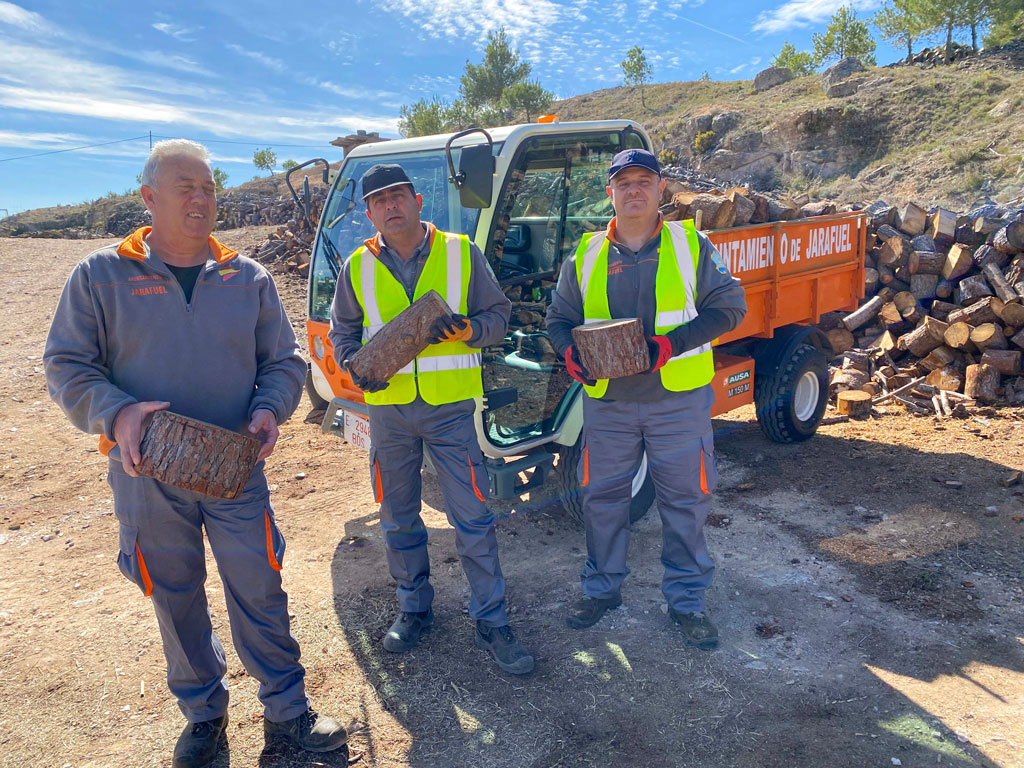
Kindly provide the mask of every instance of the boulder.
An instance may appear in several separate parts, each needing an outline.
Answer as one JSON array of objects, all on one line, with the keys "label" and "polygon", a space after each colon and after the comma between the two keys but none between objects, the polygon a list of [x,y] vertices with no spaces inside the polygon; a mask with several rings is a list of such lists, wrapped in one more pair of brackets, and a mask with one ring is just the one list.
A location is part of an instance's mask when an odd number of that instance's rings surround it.
[{"label": "boulder", "polygon": [[794,78],[793,72],[787,68],[781,67],[770,67],[758,73],[754,79],[754,88],[755,92],[761,92],[777,86],[787,82]]},{"label": "boulder", "polygon": [[725,138],[722,144],[723,148],[736,152],[747,152],[755,150],[761,146],[763,139],[762,135],[760,131],[750,131],[730,135]]},{"label": "boulder", "polygon": [[742,116],[740,112],[726,112],[715,115],[712,120],[711,128],[717,136],[722,136],[738,124]]},{"label": "boulder", "polygon": [[854,81],[844,81],[833,84],[827,88],[826,93],[827,98],[841,98],[854,95],[858,89],[858,83]]},{"label": "boulder", "polygon": [[821,77],[821,85],[823,89],[827,91],[833,85],[840,82],[865,69],[860,60],[854,57],[847,57],[842,59],[824,71]]}]

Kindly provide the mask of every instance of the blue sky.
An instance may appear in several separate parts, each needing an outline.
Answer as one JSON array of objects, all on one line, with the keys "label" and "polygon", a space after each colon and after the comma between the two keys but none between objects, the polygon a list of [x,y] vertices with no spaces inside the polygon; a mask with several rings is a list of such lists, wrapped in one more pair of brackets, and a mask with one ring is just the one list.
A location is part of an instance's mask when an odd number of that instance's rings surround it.
[{"label": "blue sky", "polygon": [[[341,158],[328,141],[361,128],[396,137],[399,107],[426,96],[456,97],[465,60],[479,62],[488,32],[502,25],[533,68],[533,76],[558,96],[571,96],[622,83],[619,63],[632,45],[644,47],[657,82],[697,79],[705,70],[716,80],[748,79],[767,65],[786,39],[803,50],[844,0],[789,0],[766,5],[745,0],[634,0],[630,4],[605,0],[347,0],[336,2],[282,2],[278,0],[186,0],[162,11],[143,3],[52,0],[0,2],[0,208],[13,212],[46,205],[72,204],[133,187],[149,147],[148,135],[206,140],[216,166],[227,172],[229,187],[260,174],[251,162],[254,149],[271,145],[280,159]],[[6,159],[141,136],[147,138],[28,159]],[[880,0],[852,0],[862,19],[877,10]],[[879,64],[895,61],[901,54],[879,41]]]}]

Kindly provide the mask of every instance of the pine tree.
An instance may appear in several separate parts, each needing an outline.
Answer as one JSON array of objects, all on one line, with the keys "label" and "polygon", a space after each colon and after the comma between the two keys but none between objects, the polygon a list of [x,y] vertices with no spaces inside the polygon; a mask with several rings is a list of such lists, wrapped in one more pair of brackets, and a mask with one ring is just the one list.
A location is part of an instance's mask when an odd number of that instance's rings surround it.
[{"label": "pine tree", "polygon": [[797,78],[812,74],[815,68],[813,56],[807,52],[799,51],[791,44],[786,41],[779,52],[771,62],[771,66],[789,69]]},{"label": "pine tree", "polygon": [[924,3],[920,0],[891,0],[871,19],[883,38],[895,46],[906,47],[908,65],[913,59],[913,43],[927,32],[927,25],[924,19]]},{"label": "pine tree", "polygon": [[521,60],[519,51],[511,46],[504,29],[500,28],[497,32],[489,33],[483,61],[477,66],[466,61],[465,72],[461,79],[461,97],[472,108],[489,106],[500,107],[506,90],[515,85],[526,81],[531,71],[531,65]]},{"label": "pine tree", "polygon": [[814,59],[819,66],[833,58],[857,57],[866,66],[875,66],[876,62],[873,54],[876,47],[866,23],[857,20],[855,11],[850,6],[843,6],[831,18],[824,34],[815,33],[812,37],[814,46]]},{"label": "pine tree", "polygon": [[653,70],[646,57],[643,48],[635,46],[627,52],[626,58],[620,64],[623,74],[624,81],[627,86],[639,86],[642,107],[646,109],[643,86],[650,79]]}]

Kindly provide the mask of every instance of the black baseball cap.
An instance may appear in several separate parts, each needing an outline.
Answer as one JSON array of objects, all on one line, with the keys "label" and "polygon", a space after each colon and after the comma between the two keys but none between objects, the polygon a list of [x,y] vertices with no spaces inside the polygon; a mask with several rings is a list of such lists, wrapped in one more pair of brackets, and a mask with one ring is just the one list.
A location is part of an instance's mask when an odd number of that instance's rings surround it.
[{"label": "black baseball cap", "polygon": [[630,149],[619,152],[613,158],[608,173],[608,181],[620,171],[630,167],[643,167],[661,176],[660,164],[654,154],[644,149]]},{"label": "black baseball cap", "polygon": [[407,183],[414,192],[413,184],[402,167],[397,164],[376,164],[368,169],[361,178],[362,196],[363,201],[369,196],[382,190]]}]

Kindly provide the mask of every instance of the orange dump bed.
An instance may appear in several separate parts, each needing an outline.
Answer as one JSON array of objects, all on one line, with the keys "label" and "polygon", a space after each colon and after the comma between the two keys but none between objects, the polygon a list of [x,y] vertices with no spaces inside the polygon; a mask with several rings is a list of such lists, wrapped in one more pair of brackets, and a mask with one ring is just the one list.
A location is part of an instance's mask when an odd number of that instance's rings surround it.
[{"label": "orange dump bed", "polygon": [[707,232],[709,239],[716,245],[733,275],[740,279],[745,288],[748,310],[744,322],[716,342],[720,344],[749,337],[770,338],[776,328],[796,323],[812,324],[817,322],[822,314],[834,310],[854,310],[864,294],[864,273],[867,236],[867,220],[863,213],[847,213]]}]

